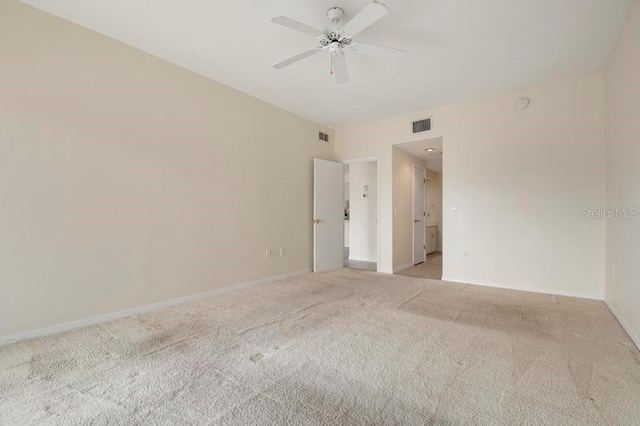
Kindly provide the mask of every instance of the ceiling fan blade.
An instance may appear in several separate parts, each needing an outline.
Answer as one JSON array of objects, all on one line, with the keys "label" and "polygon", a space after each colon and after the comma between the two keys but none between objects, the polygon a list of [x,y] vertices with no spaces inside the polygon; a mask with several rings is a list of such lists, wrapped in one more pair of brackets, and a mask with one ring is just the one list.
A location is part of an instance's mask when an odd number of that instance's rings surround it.
[{"label": "ceiling fan blade", "polygon": [[281,69],[308,57],[312,56],[323,50],[322,46],[317,48],[314,48],[301,53],[285,60],[280,62],[273,65],[273,68],[277,69]]},{"label": "ceiling fan blade", "polygon": [[332,67],[336,80],[337,84],[343,84],[348,82],[349,78],[346,60],[344,53],[340,53],[340,54],[332,58]]},{"label": "ceiling fan blade", "polygon": [[366,43],[356,42],[352,42],[350,46],[354,51],[364,54],[380,58],[387,59],[401,59],[407,56],[407,51],[386,47],[374,45]]},{"label": "ceiling fan blade", "polygon": [[309,26],[286,17],[281,16],[272,18],[271,22],[278,24],[302,33],[309,35],[313,37],[318,37],[324,35],[321,31]]},{"label": "ceiling fan blade", "polygon": [[388,9],[384,4],[374,1],[368,5],[346,24],[343,29],[345,33],[351,36],[354,36],[376,22],[389,13]]}]

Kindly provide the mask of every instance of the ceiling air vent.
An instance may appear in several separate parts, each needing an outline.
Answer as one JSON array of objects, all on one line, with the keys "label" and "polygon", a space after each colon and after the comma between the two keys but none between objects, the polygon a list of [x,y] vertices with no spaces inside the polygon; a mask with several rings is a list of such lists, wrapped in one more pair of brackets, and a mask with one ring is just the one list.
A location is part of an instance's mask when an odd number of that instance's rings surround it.
[{"label": "ceiling air vent", "polygon": [[326,142],[329,142],[329,135],[325,133],[321,132],[319,132],[319,140]]},{"label": "ceiling air vent", "polygon": [[431,129],[431,118],[427,118],[429,119],[425,119],[413,122],[413,134],[432,130]]}]

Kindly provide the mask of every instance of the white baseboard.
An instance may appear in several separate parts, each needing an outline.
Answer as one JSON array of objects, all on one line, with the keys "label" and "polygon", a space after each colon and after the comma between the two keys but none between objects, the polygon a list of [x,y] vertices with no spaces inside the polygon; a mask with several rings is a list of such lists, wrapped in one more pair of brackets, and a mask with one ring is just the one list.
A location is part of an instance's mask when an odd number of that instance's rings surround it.
[{"label": "white baseboard", "polygon": [[613,305],[610,301],[605,299],[604,301],[608,307],[611,312],[626,332],[634,343],[639,350],[640,348],[640,334],[633,329],[628,321],[624,317]]},{"label": "white baseboard", "polygon": [[559,290],[553,290],[545,288],[525,286],[515,287],[517,286],[508,285],[500,283],[482,282],[474,281],[452,277],[443,276],[441,281],[446,281],[458,283],[475,285],[489,287],[506,289],[530,292],[547,294],[588,299],[604,301],[604,298],[602,294],[585,293]]},{"label": "white baseboard", "polygon": [[393,274],[395,274],[408,269],[414,266],[414,264],[412,263],[409,263],[396,267],[393,268]]},{"label": "white baseboard", "polygon": [[133,308],[78,320],[72,321],[6,336],[0,336],[0,346],[17,341],[54,334],[100,323],[130,316],[150,311],[161,308],[180,304],[195,300],[217,295],[225,294],[234,291],[294,276],[312,272],[311,268],[299,271],[265,278],[249,282],[242,283],[205,292],[182,297]]}]

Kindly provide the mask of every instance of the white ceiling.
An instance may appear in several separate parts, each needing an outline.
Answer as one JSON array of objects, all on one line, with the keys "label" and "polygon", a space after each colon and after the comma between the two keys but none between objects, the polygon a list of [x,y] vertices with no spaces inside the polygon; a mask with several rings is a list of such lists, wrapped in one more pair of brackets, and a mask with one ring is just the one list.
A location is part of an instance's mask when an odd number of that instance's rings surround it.
[{"label": "white ceiling", "polygon": [[23,0],[28,4],[98,32],[218,81],[297,114],[334,127],[427,109],[467,99],[524,88],[545,82],[598,72],[604,68],[632,0],[383,0],[392,13],[358,35],[358,40],[408,50],[408,57],[398,62],[366,57],[350,50],[346,52],[351,81],[345,85],[337,85],[331,76],[328,51],[281,70],[274,70],[270,65],[317,45],[314,39],[271,23],[271,17],[283,15],[318,28],[327,25],[326,11],[333,6],[343,7],[347,21],[371,0],[228,0],[113,0],[105,1],[73,0]]},{"label": "white ceiling", "polygon": [[[394,145],[412,155],[425,161],[427,169],[436,172],[442,173],[443,169],[443,138],[440,137],[398,144]],[[435,152],[426,152],[427,148],[433,148]]]}]

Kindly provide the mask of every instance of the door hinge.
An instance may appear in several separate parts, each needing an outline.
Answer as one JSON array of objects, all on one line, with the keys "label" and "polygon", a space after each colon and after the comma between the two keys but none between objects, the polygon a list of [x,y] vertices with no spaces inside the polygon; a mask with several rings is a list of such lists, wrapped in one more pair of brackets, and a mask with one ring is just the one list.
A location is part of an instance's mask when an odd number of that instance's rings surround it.
[{"label": "door hinge", "polygon": [[426,250],[426,245],[424,245],[423,248],[424,249]]},{"label": "door hinge", "polygon": [[426,177],[424,180],[424,183],[426,183]]},{"label": "door hinge", "polygon": [[423,212],[423,216],[426,216],[426,212]]}]

